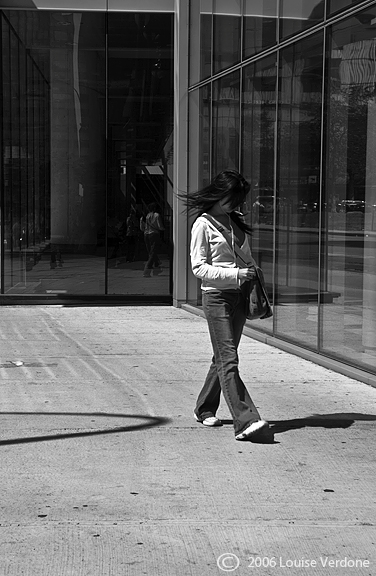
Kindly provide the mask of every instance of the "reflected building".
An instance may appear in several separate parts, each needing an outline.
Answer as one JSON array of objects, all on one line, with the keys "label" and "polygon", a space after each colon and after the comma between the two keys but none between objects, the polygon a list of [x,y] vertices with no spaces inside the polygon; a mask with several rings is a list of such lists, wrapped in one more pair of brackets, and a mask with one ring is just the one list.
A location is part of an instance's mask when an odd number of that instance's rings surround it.
[{"label": "reflected building", "polygon": [[[2,61],[2,159],[2,274],[1,291],[3,296],[38,295],[127,296],[170,300],[170,282],[172,194],[173,74],[173,13],[151,13],[91,11],[82,3],[81,10],[54,10],[54,2],[40,9],[31,9],[1,9]],[[165,222],[163,276],[147,285],[140,278],[145,252],[142,241],[137,242],[136,261],[130,262],[126,221],[132,210],[139,220],[152,200],[158,203]]]},{"label": "reflected building", "polygon": [[[263,269],[274,306],[274,318],[251,323],[254,336],[374,384],[376,380],[376,298],[375,293],[376,171],[373,153],[376,142],[376,2],[353,0],[19,0],[0,0],[2,58],[0,299],[2,304],[33,302],[164,302],[201,311],[201,293],[189,265],[189,232],[194,216],[186,214],[177,193],[187,194],[207,184],[214,174],[227,167],[241,170],[252,186],[244,209],[253,229],[252,250]],[[151,202],[156,202],[164,224],[161,252],[162,270],[145,278],[142,271],[148,254],[137,224]],[[126,224],[132,214],[132,239]]]}]

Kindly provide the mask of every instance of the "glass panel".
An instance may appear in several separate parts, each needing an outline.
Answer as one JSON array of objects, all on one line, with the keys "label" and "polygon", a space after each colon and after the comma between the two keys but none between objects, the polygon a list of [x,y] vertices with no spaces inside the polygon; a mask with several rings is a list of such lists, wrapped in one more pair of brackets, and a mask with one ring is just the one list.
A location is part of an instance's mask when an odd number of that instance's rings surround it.
[{"label": "glass panel", "polygon": [[[172,168],[173,146],[173,16],[169,14],[125,13],[108,15],[108,87],[108,201],[107,224],[108,294],[133,294],[149,296],[170,296],[170,270],[172,247]],[[146,229],[141,220],[146,221]]]},{"label": "glass panel", "polygon": [[361,3],[364,0],[328,0],[328,14],[329,16],[346,9],[349,8],[354,5]]},{"label": "glass panel", "polygon": [[[272,295],[273,259],[273,225],[274,203],[274,152],[276,109],[276,83],[277,77],[276,56],[274,55],[247,66],[244,70],[242,105],[242,173],[251,185],[251,191],[247,199],[247,206],[245,212],[253,228],[252,241],[252,250],[255,258],[263,270],[269,294]],[[262,321],[262,328],[271,330],[274,321],[270,318]],[[256,321],[253,325],[258,326]]]},{"label": "glass panel", "polygon": [[233,0],[230,2],[227,0],[213,0],[213,60],[213,72],[216,73],[239,62],[241,58],[241,0]]},{"label": "glass panel", "polygon": [[324,17],[324,2],[321,0],[281,0],[280,25],[280,38],[282,39],[302,31],[322,21]]},{"label": "glass panel", "polygon": [[247,58],[275,44],[277,40],[277,0],[245,0],[244,27],[244,46],[243,57]]},{"label": "glass panel", "polygon": [[189,172],[189,185],[191,189],[198,189],[209,184],[211,175],[210,170],[211,117],[211,85],[209,84],[201,88],[190,93],[189,98],[189,116],[190,120],[189,125],[189,149],[190,153]]},{"label": "glass panel", "polygon": [[211,76],[212,52],[212,20],[213,0],[193,0],[190,4],[190,33],[189,37],[190,53],[190,83],[191,85]]},{"label": "glass panel", "polygon": [[239,121],[240,111],[240,89],[239,72],[235,72],[224,77],[213,83],[213,104],[212,102],[213,127],[212,175],[214,175],[225,169],[239,169],[239,149],[240,125]]},{"label": "glass panel", "polygon": [[108,10],[122,12],[120,11],[135,12],[139,12],[144,11],[151,12],[155,11],[162,12],[168,12],[173,13],[175,8],[175,0],[158,0],[158,2],[155,0],[108,0]]},{"label": "glass panel", "polygon": [[105,193],[105,62],[104,58],[105,36],[105,16],[97,13],[90,13],[14,11],[3,14],[3,62],[4,122],[3,127],[4,149],[6,244],[4,290],[6,294],[36,294],[64,293],[77,294],[104,293],[104,259],[103,236]]},{"label": "glass panel", "polygon": [[11,285],[13,261],[11,256],[13,252],[13,236],[12,232],[13,224],[11,179],[10,175],[11,155],[11,147],[12,137],[11,126],[12,111],[11,107],[12,103],[11,87],[10,28],[7,21],[2,16],[2,71],[3,85],[2,90],[3,94],[2,144],[3,148],[2,155],[2,164],[3,180],[2,185],[3,207],[2,221],[3,229],[3,246],[4,248],[3,259],[4,274],[2,287],[3,291],[7,291]]},{"label": "glass panel", "polygon": [[10,8],[39,9],[46,9],[63,11],[68,10],[89,10],[93,11],[96,10],[106,11],[106,4],[107,0],[15,0],[0,0],[0,9],[7,8],[12,9]]},{"label": "glass panel", "polygon": [[274,309],[276,331],[295,341],[313,348],[317,348],[319,233],[321,129],[322,69],[322,56],[323,37],[320,32],[281,51],[279,71],[279,91],[277,191],[274,205],[276,225],[276,305]]},{"label": "glass panel", "polygon": [[[211,164],[210,159],[211,127],[211,85],[209,84],[199,89],[194,91],[189,94],[189,161],[188,165],[189,169],[188,186],[188,191],[195,191],[201,189],[209,184],[211,176],[210,171]],[[187,288],[188,294],[188,301],[193,304],[201,303],[201,292],[200,283],[189,271]],[[188,220],[187,225],[189,231],[197,215],[190,213],[186,216]]]},{"label": "glass panel", "polygon": [[376,367],[376,295],[375,286],[376,264],[375,254],[376,208],[376,165],[375,161],[376,135],[375,59],[376,29],[367,24],[372,20],[376,22],[376,6],[349,18],[333,27],[327,54],[329,77],[327,111],[328,121],[327,136],[326,199],[327,207],[326,232],[323,239],[324,260],[327,267],[323,274],[323,287],[337,296],[334,300],[322,307],[322,324],[321,343],[322,349],[344,360],[373,371]]}]

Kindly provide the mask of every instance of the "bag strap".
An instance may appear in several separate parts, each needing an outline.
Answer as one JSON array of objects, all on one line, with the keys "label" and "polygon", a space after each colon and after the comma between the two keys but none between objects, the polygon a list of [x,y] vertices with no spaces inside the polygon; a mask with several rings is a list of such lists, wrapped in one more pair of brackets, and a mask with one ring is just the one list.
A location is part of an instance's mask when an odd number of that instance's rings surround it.
[{"label": "bag strap", "polygon": [[[232,242],[229,233],[224,226],[219,223],[214,217],[206,213],[202,215],[214,225],[224,237],[231,248],[232,248]],[[247,268],[250,264],[256,268],[258,267],[255,261],[251,255],[250,257],[234,242],[234,250],[237,257],[244,263]]]}]

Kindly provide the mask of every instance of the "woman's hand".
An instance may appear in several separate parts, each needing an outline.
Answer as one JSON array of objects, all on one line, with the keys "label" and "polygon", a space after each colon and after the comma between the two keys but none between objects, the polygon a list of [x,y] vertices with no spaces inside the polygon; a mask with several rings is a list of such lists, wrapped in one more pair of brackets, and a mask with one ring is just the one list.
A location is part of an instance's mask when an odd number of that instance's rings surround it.
[{"label": "woman's hand", "polygon": [[256,277],[256,271],[254,266],[247,268],[239,268],[238,271],[238,277],[242,283],[245,281],[250,280]]}]

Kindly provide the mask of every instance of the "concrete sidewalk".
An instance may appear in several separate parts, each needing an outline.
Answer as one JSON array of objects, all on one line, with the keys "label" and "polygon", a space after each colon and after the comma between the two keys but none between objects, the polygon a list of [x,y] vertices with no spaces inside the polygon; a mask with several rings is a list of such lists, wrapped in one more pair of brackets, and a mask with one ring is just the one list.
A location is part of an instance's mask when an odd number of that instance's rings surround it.
[{"label": "concrete sidewalk", "polygon": [[210,363],[211,351],[205,319],[171,307],[98,307],[0,307],[1,473],[0,576],[167,576],[206,576],[229,573],[240,575],[376,575],[376,502],[375,485],[376,389],[244,336],[240,348],[240,371],[260,412],[274,427],[274,444],[236,442],[227,407],[223,404],[218,415],[229,423],[220,428],[208,429],[193,421],[194,402]]}]

